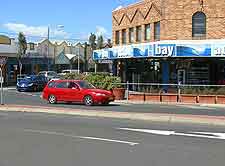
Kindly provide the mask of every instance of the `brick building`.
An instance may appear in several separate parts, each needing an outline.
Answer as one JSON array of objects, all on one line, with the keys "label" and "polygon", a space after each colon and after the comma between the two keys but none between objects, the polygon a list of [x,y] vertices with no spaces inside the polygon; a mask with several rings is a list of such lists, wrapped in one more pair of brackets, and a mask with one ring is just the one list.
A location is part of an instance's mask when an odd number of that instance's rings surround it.
[{"label": "brick building", "polygon": [[225,79],[225,2],[220,0],[144,0],[139,2],[117,10],[112,11],[112,29],[113,43],[114,47],[112,49],[95,51],[94,59],[113,59],[117,66],[117,74],[121,76],[124,81],[139,82],[175,83],[179,82],[191,84],[217,84]]}]

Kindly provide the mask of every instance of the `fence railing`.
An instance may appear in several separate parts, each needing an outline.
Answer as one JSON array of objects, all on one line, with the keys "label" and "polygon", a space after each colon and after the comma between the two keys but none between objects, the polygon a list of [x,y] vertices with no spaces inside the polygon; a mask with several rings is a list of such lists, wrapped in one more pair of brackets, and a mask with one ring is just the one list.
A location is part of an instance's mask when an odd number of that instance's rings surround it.
[{"label": "fence railing", "polygon": [[148,83],[132,83],[126,82],[128,83],[124,83],[116,84],[123,88],[128,89],[126,90],[130,92],[128,93],[143,93],[158,94],[156,93],[165,94],[187,94],[206,95],[225,95],[225,85],[202,85],[178,84],[168,84]]}]

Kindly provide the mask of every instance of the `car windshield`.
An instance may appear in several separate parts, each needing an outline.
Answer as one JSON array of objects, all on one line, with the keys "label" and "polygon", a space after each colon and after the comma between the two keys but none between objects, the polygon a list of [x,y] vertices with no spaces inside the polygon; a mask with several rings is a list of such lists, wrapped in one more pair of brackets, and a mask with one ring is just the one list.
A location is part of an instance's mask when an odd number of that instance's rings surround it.
[{"label": "car windshield", "polygon": [[30,81],[36,80],[34,79],[37,77],[31,76],[27,76],[23,78],[23,80]]},{"label": "car windshield", "polygon": [[95,89],[95,87],[91,84],[85,81],[82,81],[78,82],[79,86],[84,89]]}]

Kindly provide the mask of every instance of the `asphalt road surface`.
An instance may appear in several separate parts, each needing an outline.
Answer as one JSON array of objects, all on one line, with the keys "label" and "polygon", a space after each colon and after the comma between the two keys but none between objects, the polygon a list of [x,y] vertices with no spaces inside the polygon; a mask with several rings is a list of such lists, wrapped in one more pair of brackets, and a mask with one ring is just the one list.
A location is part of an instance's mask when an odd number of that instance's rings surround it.
[{"label": "asphalt road surface", "polygon": [[[89,118],[72,116],[37,113],[5,112],[0,112],[0,165],[3,166],[213,166],[220,166],[225,164],[225,138],[222,134],[223,139],[218,139],[209,134],[195,136],[190,134],[190,132],[201,132],[224,133],[224,128],[216,128],[204,126],[197,126],[187,125],[189,126],[166,124],[148,123],[140,121],[119,120],[115,119]],[[145,132],[131,131],[131,129],[145,129]],[[177,135],[175,134],[168,135],[168,131],[176,131]]]},{"label": "asphalt road surface", "polygon": [[136,105],[130,104],[111,104],[108,106],[96,106],[88,107],[83,105],[77,104],[69,104],[63,103],[52,105],[48,104],[48,102],[41,99],[40,97],[41,93],[18,92],[15,90],[5,90],[4,93],[4,102],[7,104],[18,104],[23,105],[42,106],[55,107],[72,108],[88,110],[102,110],[107,111],[126,112],[130,112],[151,113],[160,113],[181,114],[201,115],[216,116],[225,116],[225,108],[218,108],[208,107],[193,105],[176,105],[154,104],[134,104]]}]

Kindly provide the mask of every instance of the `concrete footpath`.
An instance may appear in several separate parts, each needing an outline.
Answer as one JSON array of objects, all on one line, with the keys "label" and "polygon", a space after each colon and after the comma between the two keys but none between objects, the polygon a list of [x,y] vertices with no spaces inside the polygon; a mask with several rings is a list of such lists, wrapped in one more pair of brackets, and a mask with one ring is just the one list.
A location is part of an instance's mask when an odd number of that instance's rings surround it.
[{"label": "concrete footpath", "polygon": [[1,106],[0,107],[0,111],[24,112],[37,112],[46,113],[59,114],[63,114],[81,116],[95,117],[108,118],[128,119],[133,120],[141,120],[153,122],[177,123],[186,123],[206,125],[214,125],[225,126],[225,116],[217,116],[195,115],[167,114],[155,113],[147,113],[125,112],[107,111],[97,110],[92,109],[94,110],[73,109],[68,108],[50,107],[35,106],[21,105],[3,105]]}]

